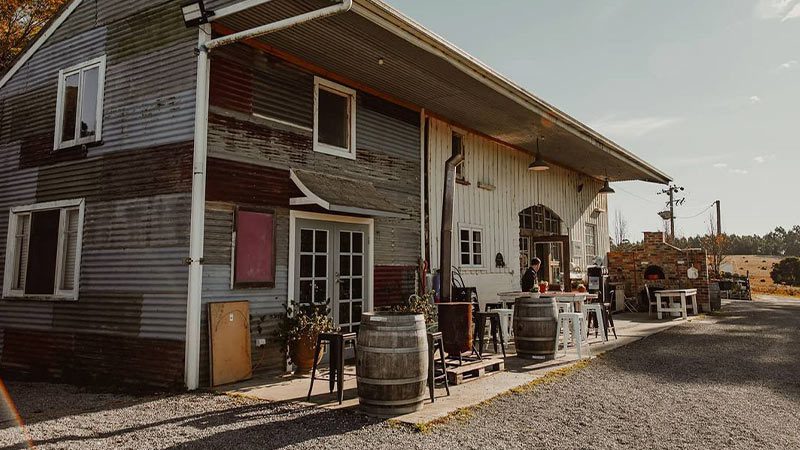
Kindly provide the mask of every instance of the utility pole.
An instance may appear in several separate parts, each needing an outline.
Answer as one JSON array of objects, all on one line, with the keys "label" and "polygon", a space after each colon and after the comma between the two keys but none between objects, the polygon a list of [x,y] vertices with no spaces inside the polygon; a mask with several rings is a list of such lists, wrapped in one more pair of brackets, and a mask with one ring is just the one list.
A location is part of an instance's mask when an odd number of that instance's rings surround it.
[{"label": "utility pole", "polygon": [[716,211],[717,231],[717,236],[720,237],[722,233],[721,232],[721,213],[720,200],[715,200],[716,206]]},{"label": "utility pole", "polygon": [[666,205],[669,209],[668,213],[664,212],[659,214],[662,218],[669,218],[670,222],[670,237],[672,242],[674,242],[675,236],[675,218],[674,209],[675,205],[681,205],[685,202],[686,198],[675,199],[674,195],[684,190],[684,188],[670,183],[667,188],[660,191],[656,194],[666,194],[670,197]]}]

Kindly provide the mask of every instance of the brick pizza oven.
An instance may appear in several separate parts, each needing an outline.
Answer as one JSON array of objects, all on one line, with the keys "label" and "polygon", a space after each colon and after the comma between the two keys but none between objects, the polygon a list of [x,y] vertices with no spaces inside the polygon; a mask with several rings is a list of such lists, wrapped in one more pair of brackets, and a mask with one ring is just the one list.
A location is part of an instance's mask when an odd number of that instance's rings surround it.
[{"label": "brick pizza oven", "polygon": [[[648,304],[641,294],[646,284],[652,287],[669,289],[694,288],[698,289],[698,303],[702,310],[707,312],[711,310],[709,295],[709,280],[706,250],[700,249],[681,249],[666,243],[663,232],[644,232],[644,241],[630,251],[608,252],[608,273],[612,282],[621,282],[625,284],[626,297],[636,297],[639,302],[639,311],[647,311]],[[695,279],[689,279],[688,272],[691,267],[697,269],[699,276]]]}]

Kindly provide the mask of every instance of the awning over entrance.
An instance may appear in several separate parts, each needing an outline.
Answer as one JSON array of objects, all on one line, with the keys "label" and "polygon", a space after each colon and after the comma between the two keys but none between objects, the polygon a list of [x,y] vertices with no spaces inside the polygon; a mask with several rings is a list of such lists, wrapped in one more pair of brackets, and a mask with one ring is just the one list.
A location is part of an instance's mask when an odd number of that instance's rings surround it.
[{"label": "awning over entrance", "polygon": [[398,206],[393,204],[387,199],[370,183],[308,171],[291,169],[290,174],[291,179],[304,196],[290,199],[290,205],[316,205],[332,212],[352,214],[366,216],[408,219],[409,215],[403,212]]}]

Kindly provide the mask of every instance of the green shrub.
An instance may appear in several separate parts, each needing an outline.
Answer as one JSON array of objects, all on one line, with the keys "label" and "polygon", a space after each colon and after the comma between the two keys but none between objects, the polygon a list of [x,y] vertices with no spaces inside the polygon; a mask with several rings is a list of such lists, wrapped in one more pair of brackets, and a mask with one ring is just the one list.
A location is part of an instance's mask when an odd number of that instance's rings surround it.
[{"label": "green shrub", "polygon": [[773,281],[777,284],[783,284],[795,286],[800,286],[800,258],[793,257],[783,259],[779,262],[774,264],[770,275]]}]

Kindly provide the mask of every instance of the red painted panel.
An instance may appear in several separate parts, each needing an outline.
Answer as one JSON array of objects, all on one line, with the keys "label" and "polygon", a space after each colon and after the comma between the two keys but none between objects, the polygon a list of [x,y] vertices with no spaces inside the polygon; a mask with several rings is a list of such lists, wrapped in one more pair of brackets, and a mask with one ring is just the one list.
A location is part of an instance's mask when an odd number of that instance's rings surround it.
[{"label": "red painted panel", "polygon": [[374,306],[377,307],[401,304],[414,292],[414,282],[416,275],[416,266],[404,266],[376,265],[374,268]]},{"label": "red painted panel", "polygon": [[255,283],[274,283],[274,260],[274,215],[267,213],[239,210],[236,219],[237,234],[236,241],[235,272],[235,282],[248,284]]}]

